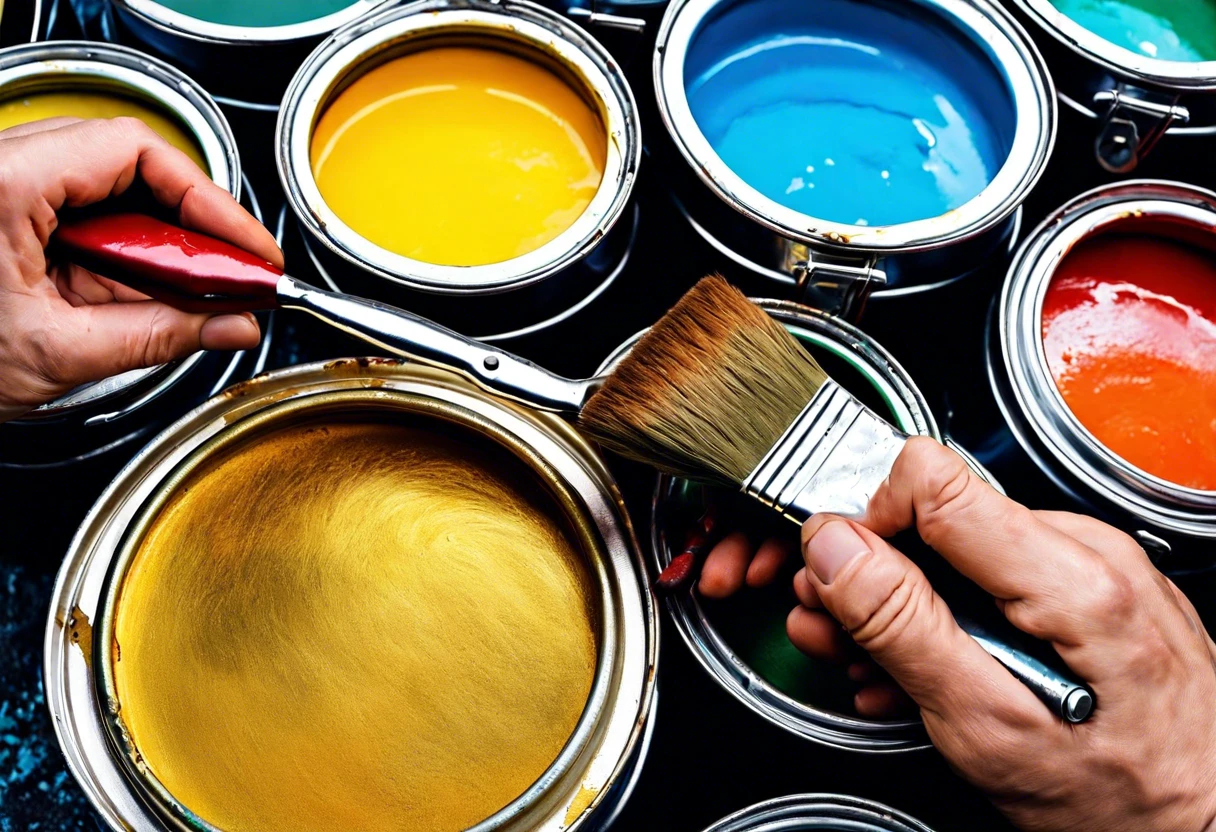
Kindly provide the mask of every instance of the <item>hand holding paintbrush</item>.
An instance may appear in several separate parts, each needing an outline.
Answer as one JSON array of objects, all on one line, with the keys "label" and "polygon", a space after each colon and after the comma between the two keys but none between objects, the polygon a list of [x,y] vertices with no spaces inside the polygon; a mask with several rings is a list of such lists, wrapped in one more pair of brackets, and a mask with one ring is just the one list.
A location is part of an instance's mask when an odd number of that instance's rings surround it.
[{"label": "hand holding paintbrush", "polygon": [[[702,280],[647,334],[608,379],[567,380],[511,354],[478,343],[403,310],[310,286],[272,265],[229,244],[140,215],[113,215],[63,222],[56,235],[57,253],[99,274],[126,282],[164,302],[194,311],[236,311],[283,307],[304,310],[389,352],[453,369],[494,392],[538,408],[576,414],[579,425],[606,445],[669,472],[731,484],[799,523],[823,511],[860,517],[908,438],[877,417],[830,379],[782,327],[719,277]],[[974,630],[975,638],[1062,718],[1076,723],[1092,711],[1092,693],[1023,652]]]}]

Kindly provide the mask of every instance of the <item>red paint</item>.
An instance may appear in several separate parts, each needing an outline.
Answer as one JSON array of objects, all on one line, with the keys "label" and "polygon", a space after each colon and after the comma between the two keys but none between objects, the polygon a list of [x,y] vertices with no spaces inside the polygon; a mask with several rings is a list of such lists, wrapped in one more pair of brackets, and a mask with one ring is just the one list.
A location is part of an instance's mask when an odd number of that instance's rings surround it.
[{"label": "red paint", "polygon": [[277,307],[277,283],[283,272],[268,262],[233,245],[197,232],[182,229],[149,216],[134,214],[115,214],[95,217],[63,224],[54,235],[57,250],[72,261],[90,270],[138,289],[159,300],[188,311],[215,312],[251,311]]},{"label": "red paint", "polygon": [[1092,238],[1076,246],[1061,262],[1046,295],[1043,311],[1043,335],[1048,363],[1062,396],[1081,423],[1103,444],[1135,466],[1167,481],[1204,490],[1216,490],[1216,254],[1160,237],[1111,235]]},{"label": "red paint", "polygon": [[662,571],[656,583],[656,589],[662,594],[670,594],[689,586],[699,575],[704,558],[722,536],[715,532],[717,525],[716,516],[712,509],[706,511],[686,536],[683,551],[670,562]]}]

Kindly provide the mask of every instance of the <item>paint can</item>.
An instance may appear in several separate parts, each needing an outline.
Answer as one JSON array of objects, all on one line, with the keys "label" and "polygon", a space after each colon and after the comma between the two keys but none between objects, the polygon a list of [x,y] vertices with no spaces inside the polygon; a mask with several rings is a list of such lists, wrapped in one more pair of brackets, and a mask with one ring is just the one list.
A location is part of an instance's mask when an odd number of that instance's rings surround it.
[{"label": "paint can", "polygon": [[[159,591],[175,581],[139,583],[158,558],[171,557],[175,547],[158,548],[159,524],[174,516],[166,501],[202,495],[208,471],[244,454],[260,452],[288,431],[315,431],[313,448],[323,449],[345,429],[428,430],[440,439],[415,444],[423,449],[443,442],[500,459],[512,494],[546,501],[587,578],[585,621],[595,640],[593,666],[586,668],[588,691],[578,702],[573,730],[542,773],[515,798],[470,827],[480,830],[600,829],[629,790],[644,753],[654,694],[658,631],[644,563],[612,478],[594,448],[562,419],[494,398],[451,373],[393,360],[349,359],[280,369],[233,387],[180,419],[139,453],[100,498],[78,532],[58,577],[47,631],[45,677],[47,699],[69,767],[106,823],[115,830],[213,829],[203,815],[190,813],[171,793],[137,723],[140,702],[120,680],[137,669],[141,649],[126,627],[142,618],[125,612],[145,588]],[[319,679],[297,680],[276,664],[285,676],[273,690],[320,689]],[[227,616],[217,638],[252,623],[261,613]],[[342,769],[323,764],[319,774],[335,789],[342,788]],[[392,618],[395,629],[422,638],[406,618]],[[370,471],[383,472],[394,463],[375,453]],[[327,756],[343,736],[317,737]],[[499,624],[513,615],[507,605],[492,605]],[[482,715],[500,722],[512,714],[487,711]],[[472,477],[469,492],[478,493],[485,478]],[[338,607],[363,603],[349,592]],[[338,511],[341,495],[318,515]],[[249,569],[270,562],[268,548]],[[538,561],[524,558],[531,565],[519,575],[539,570]],[[254,605],[270,615],[268,596]],[[389,776],[409,780],[414,767]],[[550,625],[579,631],[575,621]],[[471,734],[483,738],[491,732],[484,726]],[[217,624],[204,615],[204,631]],[[228,789],[210,794],[227,800]],[[152,676],[176,672],[164,666]],[[400,829],[401,815],[387,819]],[[365,690],[359,703],[375,699]],[[140,570],[127,569],[139,557]]]},{"label": "paint can", "polygon": [[[743,612],[726,607],[744,599],[731,597],[712,610],[692,588],[665,597],[665,606],[685,644],[714,681],[755,713],[790,733],[832,748],[868,752],[890,752],[923,749],[929,744],[920,720],[874,721],[843,714],[853,690],[844,695],[843,669],[822,665],[798,653],[785,635],[785,617],[796,602],[791,594],[789,607],[781,606],[782,597],[764,597]],[[840,319],[788,301],[758,300],[758,304],[810,348],[829,374],[909,434],[943,438],[929,406],[911,378],[887,352],[869,336]],[[682,536],[708,505],[702,487],[664,475],[657,479],[651,522],[651,555],[654,568],[661,572],[682,549]],[[598,374],[610,372],[641,335],[626,342],[605,361]],[[997,483],[967,452],[946,440],[987,482]]]},{"label": "paint can", "polygon": [[[1180,183],[1143,180],[1104,186],[1077,197],[1047,218],[1025,241],[1014,260],[990,321],[986,363],[997,405],[1016,441],[1037,468],[1063,495],[1066,508],[1100,516],[1135,537],[1166,571],[1177,572],[1212,565],[1212,545],[1216,537],[1216,491],[1179,485],[1129,462],[1094,434],[1106,428],[1094,422],[1084,425],[1060,391],[1051,361],[1066,359],[1078,368],[1086,357],[1079,353],[1049,357],[1044,338],[1045,304],[1069,255],[1134,234],[1199,251],[1216,252],[1216,194]],[[1114,302],[1164,303],[1184,318],[1192,313],[1174,297],[1139,300],[1140,287],[1124,285],[1125,297],[1110,295]],[[1077,314],[1095,323],[1103,320],[1101,287]],[[1203,448],[1196,446],[1189,455],[1205,459]],[[1201,350],[1192,359],[1203,360]]]},{"label": "paint can", "polygon": [[[1015,0],[1013,5],[1043,51],[1057,84],[1060,103],[1079,121],[1078,136],[1091,144],[1097,162],[1106,172],[1125,173],[1134,170],[1163,137],[1176,153],[1190,157],[1206,148],[1216,132],[1216,38],[1213,34],[1216,17],[1210,22],[1180,16],[1177,25],[1184,28],[1174,32],[1175,15],[1187,15],[1187,5],[1135,8],[1121,2],[1088,6],[1051,0]],[[1199,43],[1197,50],[1186,43],[1194,37]],[[1120,13],[1132,14],[1120,20]],[[1199,12],[1201,3],[1190,11]]]},{"label": "paint can", "polygon": [[874,801],[851,796],[824,794],[807,794],[780,798],[760,803],[729,816],[709,827],[705,832],[795,832],[802,830],[835,830],[839,832],[933,832],[927,826],[901,812]]},{"label": "paint can", "polygon": [[285,2],[242,4],[209,0],[109,0],[102,26],[107,37],[136,46],[175,64],[198,79],[218,97],[256,108],[276,106],[296,67],[319,42],[335,30],[375,8],[379,0],[319,0],[309,3]]},{"label": "paint can", "polygon": [[[45,101],[46,115],[73,113],[72,106],[105,107],[110,97],[164,120],[159,127],[174,130],[170,140],[193,143],[194,155],[209,168],[215,182],[243,200],[246,207],[260,218],[260,206],[252,190],[243,187],[238,147],[217,105],[200,87],[176,69],[126,47],[90,42],[55,42],[14,47],[0,51],[0,103],[23,97],[23,102]],[[263,368],[269,346],[268,339],[256,350],[234,354],[198,353],[179,362],[129,373],[81,387],[23,417],[0,426],[0,470],[60,469],[102,456],[121,456],[181,413],[231,383],[245,379]],[[58,93],[80,97],[80,101],[53,99]]]},{"label": "paint can", "polygon": [[1009,247],[1023,201],[1042,174],[1054,140],[1056,117],[1054,90],[1040,55],[1013,18],[988,0],[922,0],[898,7],[882,1],[833,0],[829,9],[782,0],[676,0],[669,7],[658,36],[653,69],[659,109],[672,141],[652,147],[679,207],[698,234],[728,260],[758,276],[796,285],[795,297],[826,311],[857,317],[867,297],[897,296],[943,287]]},{"label": "paint can", "polygon": [[[618,66],[600,45],[564,17],[529,2],[477,0],[425,0],[414,3],[393,3],[334,34],[307,59],[287,92],[280,117],[277,144],[279,170],[287,201],[299,222],[318,271],[332,287],[408,308],[468,334],[499,339],[549,326],[602,292],[619,272],[631,248],[635,224],[628,208],[641,152],[640,124],[634,99]],[[392,76],[405,61],[424,61],[423,70],[442,80],[448,71],[466,71],[469,56],[510,63],[509,72],[529,76],[585,124],[586,137],[567,123],[561,140],[603,143],[602,168],[598,186],[562,191],[579,195],[585,205],[557,207],[538,235],[541,211],[549,211],[548,192],[512,204],[505,190],[502,210],[476,228],[464,215],[489,198],[473,187],[450,199],[441,180],[428,184],[428,198],[413,194],[394,209],[376,206],[389,227],[432,228],[426,214],[408,219],[396,215],[435,196],[444,203],[428,239],[375,242],[359,230],[383,221],[360,210],[373,201],[345,195],[343,209],[349,224],[333,206],[335,193],[324,195],[313,168],[314,132],[329,129],[324,118],[350,103],[344,97],[373,96],[382,82],[386,96],[408,81]],[[352,188],[382,188],[375,170],[340,178]],[[519,238],[496,224],[519,210],[510,205],[522,205]],[[322,148],[326,166],[336,166],[338,133]],[[419,139],[453,135],[448,129],[424,132],[411,120]],[[465,50],[448,68],[438,61],[450,50]],[[522,101],[528,92],[522,89],[505,97]],[[396,146],[385,144],[386,158],[395,158]],[[595,154],[585,145],[578,162]]]}]

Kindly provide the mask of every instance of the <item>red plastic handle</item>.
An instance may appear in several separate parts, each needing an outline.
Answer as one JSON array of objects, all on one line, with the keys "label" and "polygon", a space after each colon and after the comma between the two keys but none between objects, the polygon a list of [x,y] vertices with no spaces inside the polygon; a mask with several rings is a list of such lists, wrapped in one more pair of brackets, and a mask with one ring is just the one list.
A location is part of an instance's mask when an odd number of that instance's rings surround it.
[{"label": "red plastic handle", "polygon": [[60,255],[96,273],[125,284],[180,309],[195,312],[227,312],[252,311],[277,307],[277,284],[283,272],[270,263],[231,244],[197,232],[186,230],[142,214],[113,214],[68,222],[60,226],[53,239]]}]

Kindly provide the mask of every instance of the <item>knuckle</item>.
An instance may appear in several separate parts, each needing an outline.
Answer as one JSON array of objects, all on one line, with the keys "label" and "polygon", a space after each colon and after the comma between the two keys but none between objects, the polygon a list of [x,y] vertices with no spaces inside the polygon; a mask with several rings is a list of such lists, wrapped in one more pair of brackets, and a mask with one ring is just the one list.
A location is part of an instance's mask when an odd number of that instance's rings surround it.
[{"label": "knuckle", "polygon": [[963,460],[953,454],[935,456],[921,470],[918,490],[920,495],[917,506],[918,527],[924,540],[932,546],[943,530],[951,524],[952,520],[967,510],[974,500],[975,491],[972,473]]},{"label": "knuckle", "polygon": [[933,592],[925,578],[919,572],[905,572],[884,582],[886,586],[869,599],[868,605],[858,609],[852,621],[846,621],[846,626],[859,646],[874,654],[881,655],[907,639],[910,630],[930,614],[933,601]]},{"label": "knuckle", "polygon": [[165,318],[163,312],[158,311],[150,321],[145,329],[136,335],[129,351],[132,362],[142,367],[149,367],[159,365],[171,360],[177,356],[178,348],[178,340]]},{"label": "knuckle", "polygon": [[1086,600],[1089,614],[1101,620],[1114,622],[1125,621],[1137,610],[1137,594],[1131,582],[1127,577],[1105,562],[1098,561],[1092,570]]},{"label": "knuckle", "polygon": [[156,137],[156,133],[143,121],[137,117],[127,116],[120,116],[110,120],[111,127],[121,136],[138,140],[148,140]]}]

